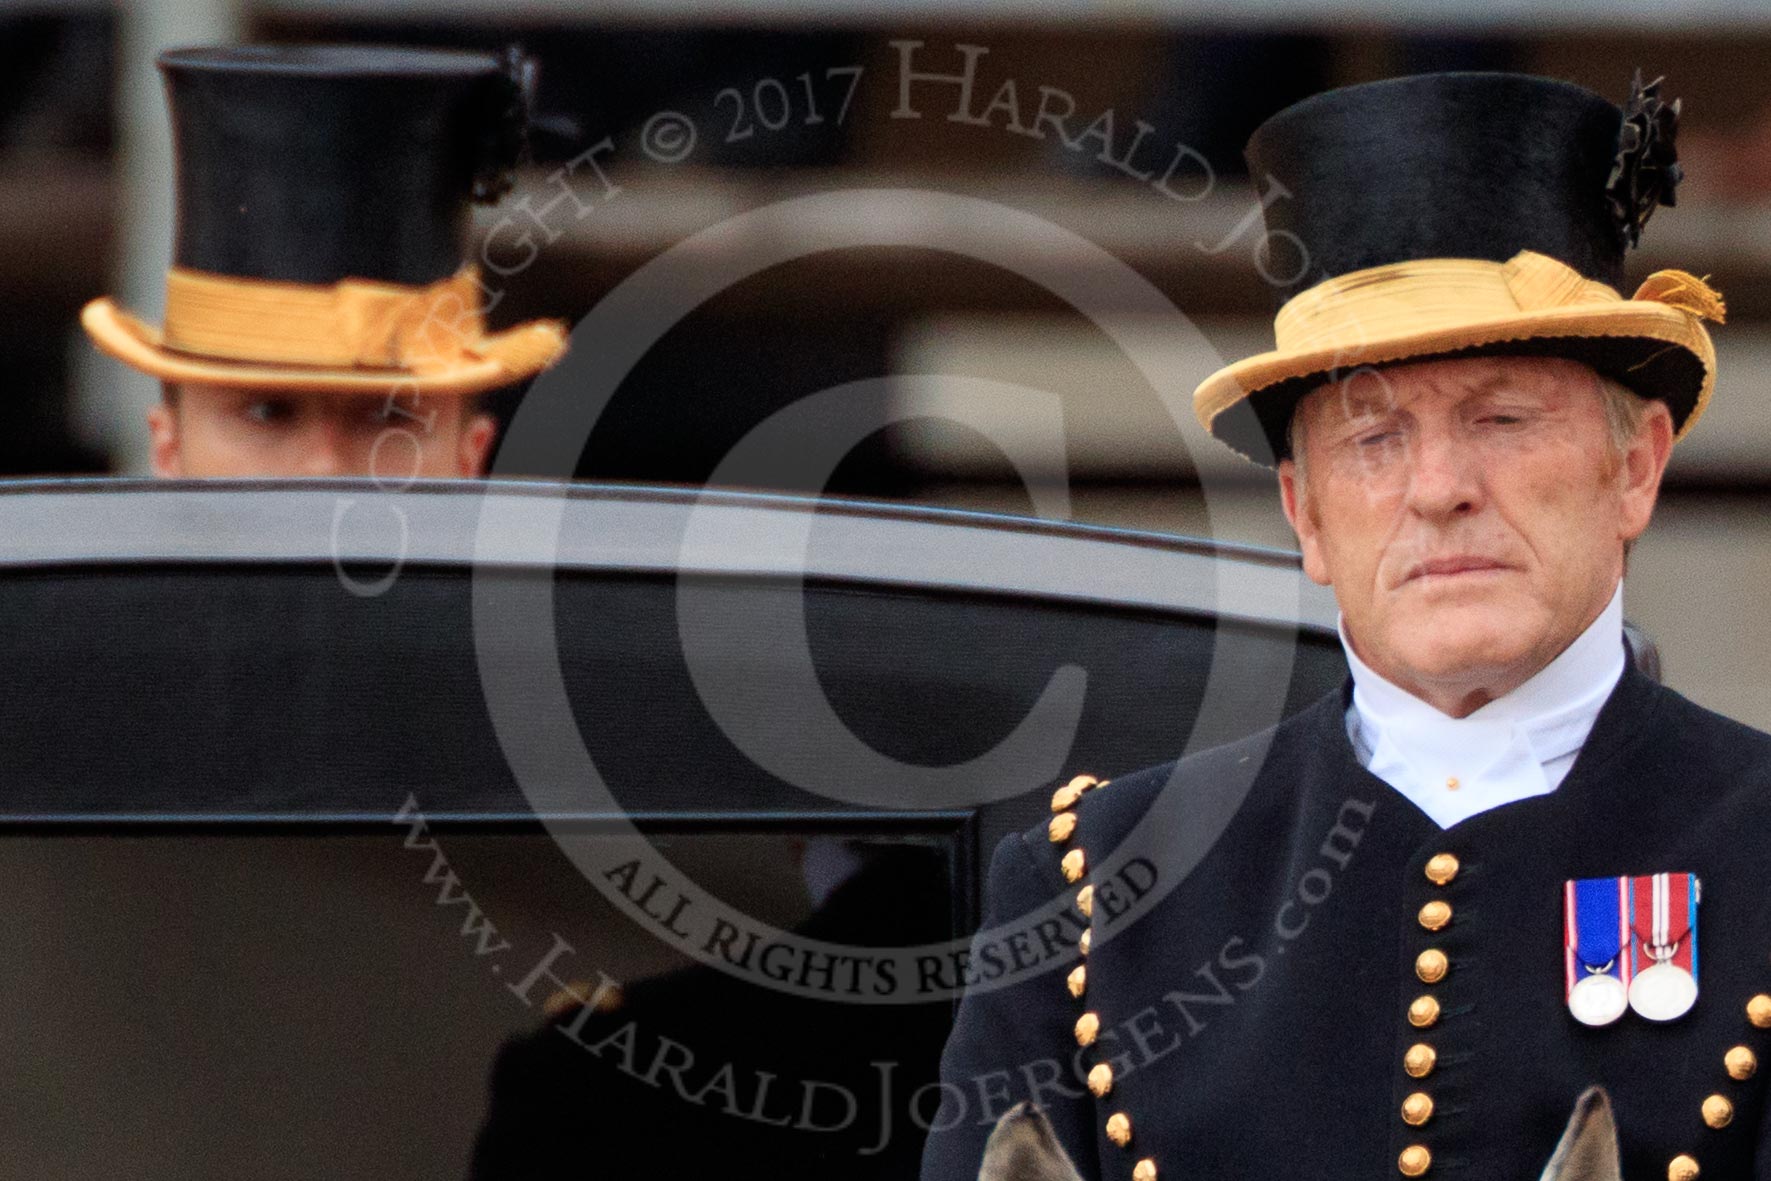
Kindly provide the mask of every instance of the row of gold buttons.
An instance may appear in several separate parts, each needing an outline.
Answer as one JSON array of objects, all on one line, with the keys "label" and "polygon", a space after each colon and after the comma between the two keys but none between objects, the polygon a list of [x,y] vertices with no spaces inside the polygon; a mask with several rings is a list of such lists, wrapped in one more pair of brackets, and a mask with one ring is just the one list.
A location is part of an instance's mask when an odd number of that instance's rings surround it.
[{"label": "row of gold buttons", "polygon": [[[1049,839],[1056,845],[1068,841],[1075,831],[1078,820],[1073,810],[1086,791],[1104,786],[1109,782],[1089,775],[1077,775],[1054,794],[1051,804],[1054,815],[1048,826]],[[1128,1148],[1132,1137],[1131,1118],[1125,1111],[1111,1113],[1105,1124],[1106,1135],[1116,1146]],[[1087,872],[1086,853],[1078,846],[1067,851],[1060,861],[1061,872],[1069,884],[1081,883]],[[1113,1073],[1110,1064],[1098,1063],[1088,1072],[1087,1085],[1096,1098],[1105,1098],[1113,1088]],[[1079,1046],[1091,1046],[1098,1037],[1100,1026],[1099,1014],[1085,1010],[1075,1023],[1074,1034]],[[1084,962],[1071,971],[1066,986],[1073,997],[1082,999],[1087,989],[1087,968]],[[1092,920],[1093,884],[1082,882],[1074,902],[1082,916]],[[1133,1181],[1156,1181],[1157,1172],[1154,1160],[1145,1157],[1133,1167]],[[1087,959],[1092,939],[1092,926],[1084,929],[1078,944],[1080,954]]]},{"label": "row of gold buttons", "polygon": [[[1757,1071],[1758,1061],[1755,1052],[1747,1045],[1737,1045],[1725,1053],[1723,1061],[1724,1068],[1730,1079],[1739,1082],[1751,1079]],[[1720,1092],[1709,1095],[1703,1102],[1700,1110],[1703,1121],[1708,1128],[1719,1130],[1732,1124],[1735,1112],[1733,1101]],[[1748,1021],[1754,1028],[1771,1029],[1771,995],[1759,994],[1749,1000],[1745,1010]],[[1679,1154],[1668,1164],[1668,1181],[1696,1181],[1701,1172],[1698,1161],[1691,1154]]]},{"label": "row of gold buttons", "polygon": [[[1450,969],[1450,959],[1440,948],[1428,948],[1415,957],[1416,976],[1426,985],[1436,985],[1445,979]],[[1403,1069],[1412,1079],[1424,1079],[1433,1072],[1437,1062],[1437,1052],[1431,1044],[1421,1041],[1412,1045],[1404,1055]],[[1423,1127],[1432,1117],[1436,1103],[1425,1090],[1416,1090],[1404,1098],[1400,1113],[1404,1123],[1411,1127]],[[1423,993],[1410,1004],[1406,1017],[1415,1029],[1427,1030],[1436,1025],[1441,1009],[1439,1000],[1430,993]],[[1425,1144],[1408,1145],[1398,1157],[1398,1168],[1403,1176],[1413,1178],[1423,1176],[1431,1166],[1432,1154]],[[1439,853],[1429,859],[1424,868],[1425,877],[1436,886],[1445,887],[1457,876],[1460,866],[1458,858],[1451,853]],[[1430,932],[1439,932],[1450,924],[1453,912],[1451,905],[1442,899],[1434,899],[1424,905],[1417,916],[1418,925]]]}]

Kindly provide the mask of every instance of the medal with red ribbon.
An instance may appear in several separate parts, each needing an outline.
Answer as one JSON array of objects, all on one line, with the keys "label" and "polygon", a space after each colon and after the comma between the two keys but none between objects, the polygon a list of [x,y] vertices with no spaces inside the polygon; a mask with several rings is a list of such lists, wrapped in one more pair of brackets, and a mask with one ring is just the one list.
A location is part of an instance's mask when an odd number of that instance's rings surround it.
[{"label": "medal with red ribbon", "polygon": [[1628,879],[1615,877],[1567,881],[1565,888],[1565,940],[1566,1002],[1576,1019],[1590,1026],[1609,1025],[1622,1017],[1629,1007],[1629,987],[1633,972],[1630,916],[1631,898]]},{"label": "medal with red ribbon", "polygon": [[1661,873],[1630,879],[1631,927],[1638,956],[1638,969],[1629,984],[1628,1003],[1641,1016],[1659,1022],[1675,1020],[1690,1011],[1698,996],[1697,910],[1701,888],[1698,878],[1688,873]]}]

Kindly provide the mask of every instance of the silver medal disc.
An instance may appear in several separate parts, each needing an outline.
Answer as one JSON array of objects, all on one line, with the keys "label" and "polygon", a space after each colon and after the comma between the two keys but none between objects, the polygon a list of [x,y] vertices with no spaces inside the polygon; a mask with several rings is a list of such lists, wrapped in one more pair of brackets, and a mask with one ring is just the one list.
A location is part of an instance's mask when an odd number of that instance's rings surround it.
[{"label": "silver medal disc", "polygon": [[1610,974],[1591,974],[1580,980],[1573,987],[1568,1002],[1570,1010],[1576,1019],[1589,1026],[1604,1026],[1617,1021],[1628,1009],[1631,997],[1620,980]]},{"label": "silver medal disc", "polygon": [[1628,991],[1629,1004],[1641,1017],[1660,1022],[1675,1020],[1690,1011],[1698,996],[1698,986],[1691,974],[1671,962],[1663,961],[1649,966],[1636,975]]}]

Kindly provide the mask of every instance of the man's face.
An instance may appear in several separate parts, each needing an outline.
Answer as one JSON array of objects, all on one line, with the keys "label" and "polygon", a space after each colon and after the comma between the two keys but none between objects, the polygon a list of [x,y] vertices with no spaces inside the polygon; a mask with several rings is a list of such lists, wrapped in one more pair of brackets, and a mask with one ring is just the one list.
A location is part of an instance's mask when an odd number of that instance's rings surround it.
[{"label": "man's face", "polygon": [[1332,586],[1356,651],[1376,672],[1453,716],[1461,716],[1518,686],[1560,653],[1602,610],[1622,574],[1624,543],[1646,528],[1671,443],[1672,425],[1664,403],[1649,402],[1635,441],[1621,457],[1612,449],[1602,393],[1592,369],[1557,358],[1489,357],[1432,361],[1362,372],[1348,382],[1320,387],[1299,403],[1304,479],[1290,460],[1280,464],[1281,494],[1312,580]]},{"label": "man's face", "polygon": [[415,477],[476,477],[482,474],[496,427],[490,415],[470,411],[468,399],[410,394],[362,395],[310,392],[268,392],[189,384],[180,387],[171,403],[158,404],[149,413],[154,473],[168,477],[373,475],[396,482]]}]

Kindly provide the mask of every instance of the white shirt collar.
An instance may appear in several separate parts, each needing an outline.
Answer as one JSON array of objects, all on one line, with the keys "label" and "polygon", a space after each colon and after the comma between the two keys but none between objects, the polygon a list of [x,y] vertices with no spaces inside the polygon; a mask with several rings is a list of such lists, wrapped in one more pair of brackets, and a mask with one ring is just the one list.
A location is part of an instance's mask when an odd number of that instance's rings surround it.
[{"label": "white shirt collar", "polygon": [[1621,581],[1604,610],[1565,650],[1518,688],[1462,718],[1452,718],[1378,675],[1355,654],[1342,621],[1339,632],[1354,683],[1353,703],[1348,712],[1349,735],[1367,768],[1394,787],[1445,828],[1491,808],[1553,791],[1566,773],[1625,667]]}]

